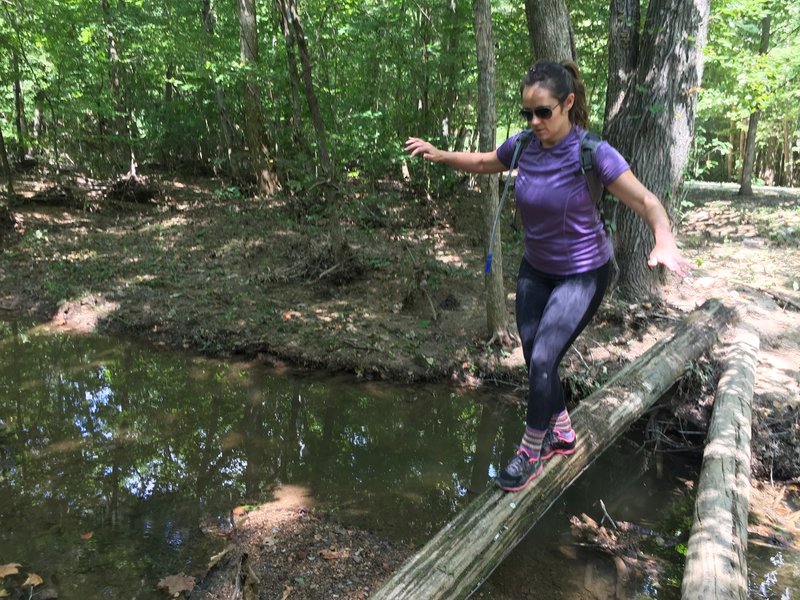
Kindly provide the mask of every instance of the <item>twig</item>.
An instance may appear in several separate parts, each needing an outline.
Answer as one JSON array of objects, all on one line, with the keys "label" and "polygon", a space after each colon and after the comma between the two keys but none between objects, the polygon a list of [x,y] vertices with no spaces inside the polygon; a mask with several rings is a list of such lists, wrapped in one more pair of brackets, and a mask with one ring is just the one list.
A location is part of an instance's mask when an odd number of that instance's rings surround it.
[{"label": "twig", "polygon": [[318,281],[322,279],[326,276],[340,267],[340,263],[338,263],[334,265],[334,266],[327,269],[320,274],[318,278]]},{"label": "twig", "polygon": [[604,514],[603,518],[601,520],[601,524],[604,522],[606,518],[608,519],[614,528],[614,529],[618,529],[617,525],[615,522],[608,513],[606,509],[605,505],[602,499],[601,500],[600,498],[599,503]]}]

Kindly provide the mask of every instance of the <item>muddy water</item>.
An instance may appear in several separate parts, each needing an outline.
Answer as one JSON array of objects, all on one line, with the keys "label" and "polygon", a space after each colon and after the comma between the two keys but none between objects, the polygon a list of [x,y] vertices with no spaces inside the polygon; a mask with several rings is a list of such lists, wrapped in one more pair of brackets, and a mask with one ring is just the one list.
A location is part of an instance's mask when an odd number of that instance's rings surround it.
[{"label": "muddy water", "polygon": [[[445,386],[399,386],[270,370],[258,366],[185,356],[98,337],[66,337],[0,321],[0,565],[19,562],[22,574],[0,581],[0,588],[16,589],[33,572],[61,599],[160,598],[155,584],[168,574],[201,572],[212,554],[221,548],[232,507],[269,501],[278,482],[303,488],[317,506],[347,524],[374,530],[392,538],[422,543],[478,493],[511,455],[524,413],[513,403],[498,401],[499,391],[465,392]],[[613,573],[607,560],[569,540],[568,516],[585,512],[600,519],[600,499],[614,518],[642,522],[681,503],[676,477],[692,477],[682,461],[654,461],[625,439],[602,457],[547,515],[479,593],[485,597],[529,598],[531,580],[549,590],[549,597],[587,599],[586,586],[602,590]],[[669,598],[668,574],[636,585],[630,597]],[[662,520],[657,527],[679,528]]]}]

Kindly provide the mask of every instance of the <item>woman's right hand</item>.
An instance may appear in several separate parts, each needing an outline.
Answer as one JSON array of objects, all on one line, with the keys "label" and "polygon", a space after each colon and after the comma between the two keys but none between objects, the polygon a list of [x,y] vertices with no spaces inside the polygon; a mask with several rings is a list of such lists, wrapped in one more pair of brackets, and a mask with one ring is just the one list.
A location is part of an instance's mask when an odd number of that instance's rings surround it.
[{"label": "woman's right hand", "polygon": [[412,157],[419,155],[424,159],[433,162],[439,162],[442,158],[443,153],[431,143],[419,138],[411,137],[406,140],[405,150],[410,153]]}]

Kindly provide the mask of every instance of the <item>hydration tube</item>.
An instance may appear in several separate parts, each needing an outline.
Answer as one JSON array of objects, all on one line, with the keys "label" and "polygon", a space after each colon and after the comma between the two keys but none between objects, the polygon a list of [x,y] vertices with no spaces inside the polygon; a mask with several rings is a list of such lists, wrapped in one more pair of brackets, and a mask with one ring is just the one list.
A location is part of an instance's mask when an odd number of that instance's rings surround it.
[{"label": "hydration tube", "polygon": [[519,155],[529,139],[532,131],[526,130],[521,133],[516,142],[514,152],[504,187],[498,207],[491,232],[486,261],[485,273],[491,273],[493,253],[492,251],[494,244],[497,229],[501,216],[504,203],[511,178],[511,174],[516,165]]}]

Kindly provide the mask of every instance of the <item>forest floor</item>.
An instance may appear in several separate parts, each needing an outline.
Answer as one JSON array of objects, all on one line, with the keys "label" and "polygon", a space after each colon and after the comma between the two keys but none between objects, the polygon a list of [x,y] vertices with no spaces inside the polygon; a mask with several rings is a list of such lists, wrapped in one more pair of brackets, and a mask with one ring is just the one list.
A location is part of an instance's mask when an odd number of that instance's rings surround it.
[{"label": "forest floor", "polygon": [[[483,297],[483,222],[478,195],[463,188],[437,200],[393,182],[345,191],[341,208],[345,235],[352,252],[347,264],[337,264],[331,254],[325,218],[310,200],[287,194],[268,201],[248,199],[214,179],[174,179],[152,175],[153,198],[134,197],[115,187],[76,176],[60,182],[30,179],[18,183],[19,198],[11,206],[18,234],[5,230],[0,241],[0,315],[30,315],[60,330],[79,332],[99,331],[216,356],[256,357],[264,362],[355,373],[358,377],[405,381],[446,380],[470,386],[489,380],[525,386],[526,372],[520,350],[487,346]],[[581,398],[670,332],[671,325],[712,296],[737,309],[742,321],[759,331],[761,343],[753,407],[753,473],[760,510],[752,519],[751,535],[769,542],[798,547],[800,452],[800,190],[758,188],[754,197],[738,198],[735,186],[692,184],[682,200],[681,246],[696,266],[691,277],[665,285],[661,303],[626,304],[612,293],[564,361],[564,377],[572,397]],[[248,516],[240,530],[237,550],[221,560],[231,572],[251,572],[261,580],[259,595],[251,598],[365,598],[412,550],[348,529],[308,511],[290,496],[282,510],[267,507]],[[679,422],[704,427],[714,389],[709,372],[697,367],[693,401],[676,409]],[[521,242],[510,228],[503,231],[506,290],[513,291]],[[204,581],[205,599],[222,584],[219,567]],[[313,571],[314,588],[300,574]],[[508,297],[509,314],[513,313],[513,292]]]}]

